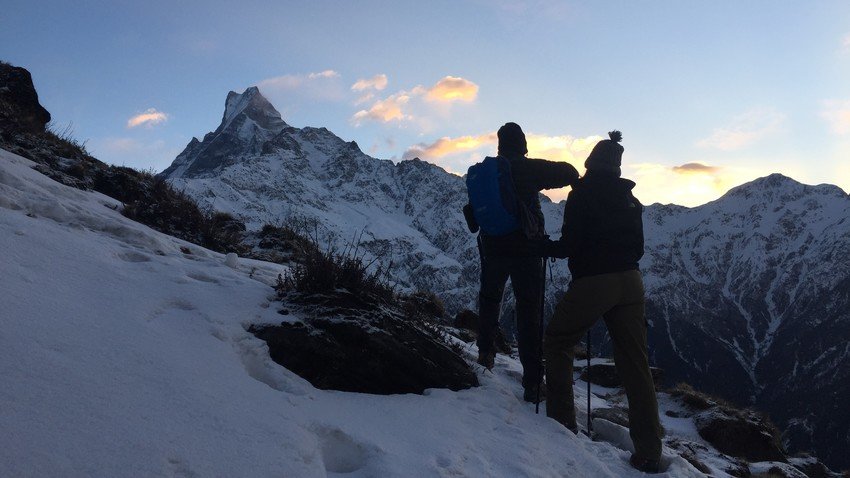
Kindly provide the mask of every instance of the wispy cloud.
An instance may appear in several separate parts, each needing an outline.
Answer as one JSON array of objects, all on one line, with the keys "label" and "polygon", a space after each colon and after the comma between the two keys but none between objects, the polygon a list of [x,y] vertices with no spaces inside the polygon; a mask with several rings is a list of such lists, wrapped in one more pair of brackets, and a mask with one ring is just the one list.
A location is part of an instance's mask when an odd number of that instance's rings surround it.
[{"label": "wispy cloud", "polygon": [[681,174],[714,174],[720,171],[720,167],[711,166],[700,163],[692,162],[694,163],[688,163],[677,166],[672,166],[672,171]]},{"label": "wispy cloud", "polygon": [[371,78],[363,79],[359,79],[351,86],[351,90],[360,92],[361,91],[373,89],[380,91],[385,89],[388,83],[388,77],[384,74],[378,74]]},{"label": "wispy cloud", "polygon": [[340,81],[341,76],[337,71],[330,69],[322,71],[303,74],[287,74],[262,80],[257,85],[265,94],[278,97],[286,97],[295,93],[299,96],[317,100],[330,101],[342,100],[345,96]]},{"label": "wispy cloud", "polygon": [[842,45],[844,50],[850,52],[850,33],[846,34],[848,35],[845,35],[842,41]]},{"label": "wispy cloud", "polygon": [[433,86],[426,91],[426,98],[433,101],[448,102],[458,101],[471,102],[475,100],[479,89],[478,85],[466,79],[458,77],[446,76],[440,80]]},{"label": "wispy cloud", "polygon": [[333,78],[341,76],[339,73],[333,70],[328,69],[320,72],[310,73],[307,75],[308,79],[329,78]]},{"label": "wispy cloud", "polygon": [[716,149],[726,151],[738,150],[756,142],[778,131],[785,119],[783,114],[771,108],[756,108],[748,111],[733,118],[729,125],[714,130],[710,136],[697,142],[697,146],[704,148]]},{"label": "wispy cloud", "polygon": [[823,101],[823,108],[821,112],[821,117],[829,123],[831,131],[837,135],[845,135],[850,134],[850,100],[837,100],[833,99]]},{"label": "wispy cloud", "polygon": [[140,126],[152,127],[153,126],[165,122],[169,118],[168,114],[157,110],[154,108],[150,108],[139,114],[135,115],[128,119],[127,124],[127,128],[134,128]]}]

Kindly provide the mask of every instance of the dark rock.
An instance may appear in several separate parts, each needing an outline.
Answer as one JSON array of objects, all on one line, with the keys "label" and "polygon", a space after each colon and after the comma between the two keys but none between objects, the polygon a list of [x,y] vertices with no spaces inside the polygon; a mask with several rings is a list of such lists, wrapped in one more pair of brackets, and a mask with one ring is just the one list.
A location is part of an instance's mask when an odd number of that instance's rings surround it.
[{"label": "dark rock", "polygon": [[744,460],[739,459],[734,461],[729,467],[723,469],[723,471],[731,476],[738,478],[751,478],[751,473],[747,464]]},{"label": "dark rock", "polygon": [[[590,382],[594,384],[609,388],[618,387],[622,385],[620,378],[614,363],[599,363],[590,365]],[[660,388],[663,377],[663,370],[652,366],[650,369],[656,388]],[[586,366],[580,376],[580,380],[588,381],[588,371]]]},{"label": "dark rock", "polygon": [[456,314],[453,324],[453,326],[460,329],[464,329],[477,332],[478,328],[479,318],[478,314],[468,309],[464,309]]},{"label": "dark rock", "polygon": [[760,471],[752,472],[750,476],[753,478],[808,478],[806,474],[792,466],[784,463],[766,463],[759,464],[755,463],[750,466],[751,470],[757,466],[754,465],[762,465],[757,467]]},{"label": "dark rock", "polygon": [[629,428],[628,410],[623,408],[600,408],[592,410],[592,418],[601,418],[613,423]]},{"label": "dark rock", "polygon": [[842,475],[831,470],[823,463],[813,456],[804,455],[795,457],[789,459],[789,462],[792,466],[801,471],[809,478],[840,478]]},{"label": "dark rock", "polygon": [[16,67],[0,61],[0,130],[20,131],[30,133],[37,133],[44,132],[45,128],[51,117],[48,111],[40,105],[29,71],[21,67]]},{"label": "dark rock", "polygon": [[378,306],[362,298],[343,292],[328,295],[295,299],[304,322],[284,323],[278,326],[251,326],[248,331],[267,342],[271,357],[275,362],[298,374],[319,389],[380,394],[421,393],[428,388],[444,388],[459,390],[478,385],[477,377],[466,362],[446,345],[387,306]]},{"label": "dark rock", "polygon": [[700,436],[720,451],[728,455],[753,461],[771,461],[786,462],[786,455],[780,439],[779,431],[762,416],[752,411],[738,410],[723,406],[718,406],[702,412],[695,415],[695,422]]},{"label": "dark rock", "polygon": [[726,402],[695,390],[689,385],[685,383],[681,383],[669,390],[669,394],[680,399],[686,405],[692,409],[699,410],[707,410],[715,406],[721,405],[726,405]]},{"label": "dark rock", "polygon": [[724,465],[724,472],[735,477],[746,478],[750,478],[750,471],[746,462],[742,460],[724,455],[709,447],[704,444],[691,441],[681,437],[669,437],[665,440],[664,444],[673,450],[698,470],[707,475],[711,476],[713,471],[705,462],[712,462],[715,466]]}]

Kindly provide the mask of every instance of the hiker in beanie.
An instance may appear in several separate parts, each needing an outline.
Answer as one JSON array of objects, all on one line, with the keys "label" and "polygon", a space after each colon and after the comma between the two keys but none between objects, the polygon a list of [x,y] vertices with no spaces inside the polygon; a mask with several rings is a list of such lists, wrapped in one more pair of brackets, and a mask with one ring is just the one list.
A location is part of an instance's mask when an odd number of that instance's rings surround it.
[{"label": "hiker in beanie", "polygon": [[609,132],[610,139],[598,142],[585,162],[586,174],[575,184],[566,201],[561,239],[557,241],[547,241],[546,256],[567,258],[572,278],[568,290],[557,306],[545,332],[544,349],[548,387],[547,415],[577,433],[577,427],[573,393],[573,371],[574,347],[599,318],[603,318],[612,340],[615,363],[626,392],[629,408],[630,435],[635,449],[630,461],[635,468],[647,472],[658,472],[663,431],[659,421],[657,400],[648,362],[647,341],[647,324],[644,314],[644,289],[638,263],[644,252],[642,217],[643,206],[631,193],[636,183],[620,177],[623,150],[620,131]]},{"label": "hiker in beanie", "polygon": [[[496,352],[495,339],[498,331],[501,306],[506,281],[510,277],[516,301],[517,342],[523,371],[524,400],[532,402],[537,400],[540,380],[540,325],[544,275],[543,262],[540,257],[528,250],[528,239],[541,240],[547,238],[539,196],[540,190],[564,187],[578,180],[578,171],[568,163],[526,158],[528,152],[525,134],[517,123],[507,123],[498,130],[498,155],[509,160],[517,204],[517,213],[520,230],[504,235],[479,234],[478,241],[481,262],[480,291],[479,296],[478,363],[491,370],[494,365]],[[541,386],[540,397],[546,394]]]}]

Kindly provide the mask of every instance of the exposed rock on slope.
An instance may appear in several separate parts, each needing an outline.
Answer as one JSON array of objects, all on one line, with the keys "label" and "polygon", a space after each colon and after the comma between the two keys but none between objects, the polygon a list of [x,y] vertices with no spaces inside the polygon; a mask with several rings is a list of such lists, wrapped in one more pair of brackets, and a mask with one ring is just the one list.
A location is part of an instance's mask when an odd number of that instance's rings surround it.
[{"label": "exposed rock on slope", "polygon": [[306,379],[315,387],[321,389],[379,394],[420,393],[429,388],[444,388],[459,390],[478,385],[477,377],[464,360],[444,344],[417,326],[417,322],[401,315],[400,311],[388,304],[380,304],[343,291],[339,291],[329,295],[289,297],[289,303],[296,308],[289,311],[299,319],[269,326],[253,326],[248,330],[268,343],[271,359]]},{"label": "exposed rock on slope", "polygon": [[0,130],[6,135],[16,131],[21,131],[31,133],[36,133],[44,130],[51,117],[49,113],[39,102],[37,93],[34,87],[30,73],[25,69],[0,62]]}]

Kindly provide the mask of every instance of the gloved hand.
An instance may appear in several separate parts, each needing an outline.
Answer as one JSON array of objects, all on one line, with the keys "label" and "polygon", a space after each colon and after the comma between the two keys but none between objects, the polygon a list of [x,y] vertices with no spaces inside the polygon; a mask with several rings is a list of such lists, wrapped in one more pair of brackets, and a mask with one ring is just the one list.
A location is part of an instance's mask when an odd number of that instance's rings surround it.
[{"label": "gloved hand", "polygon": [[568,253],[567,251],[566,244],[559,241],[553,241],[547,239],[543,247],[543,256],[546,257],[559,258],[563,259],[568,257]]}]

